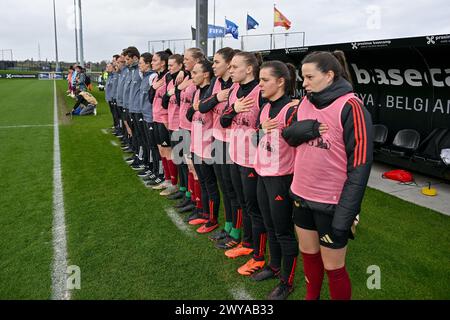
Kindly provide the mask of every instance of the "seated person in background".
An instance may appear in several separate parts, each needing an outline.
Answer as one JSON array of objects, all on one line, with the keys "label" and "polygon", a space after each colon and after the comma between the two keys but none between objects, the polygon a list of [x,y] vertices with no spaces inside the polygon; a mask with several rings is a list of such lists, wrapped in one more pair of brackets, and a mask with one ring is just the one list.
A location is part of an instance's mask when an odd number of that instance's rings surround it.
[{"label": "seated person in background", "polygon": [[76,102],[71,112],[70,112],[65,115],[79,115],[81,116],[93,114],[96,115],[96,108],[98,103],[94,96],[90,93],[85,91],[80,91],[78,88],[76,91]]}]

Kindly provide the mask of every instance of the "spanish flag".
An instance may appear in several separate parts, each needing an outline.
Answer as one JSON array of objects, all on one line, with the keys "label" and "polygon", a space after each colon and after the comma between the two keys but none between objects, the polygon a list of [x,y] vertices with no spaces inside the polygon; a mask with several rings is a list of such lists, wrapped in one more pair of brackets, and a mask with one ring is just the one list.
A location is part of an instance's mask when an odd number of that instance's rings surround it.
[{"label": "spanish flag", "polygon": [[291,21],[289,21],[274,5],[274,27],[280,26],[285,28],[286,30],[290,29],[291,25]]}]

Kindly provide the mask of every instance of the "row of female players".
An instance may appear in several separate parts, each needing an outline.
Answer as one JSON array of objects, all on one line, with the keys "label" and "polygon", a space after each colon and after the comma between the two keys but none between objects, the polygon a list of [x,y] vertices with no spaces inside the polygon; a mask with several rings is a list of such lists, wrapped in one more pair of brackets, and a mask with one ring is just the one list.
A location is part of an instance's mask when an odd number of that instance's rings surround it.
[{"label": "row of female players", "polygon": [[[262,62],[258,54],[225,48],[218,50],[210,63],[199,48],[190,48],[182,56],[165,51],[140,54],[135,50],[125,50],[115,61],[116,70],[112,70],[119,87],[109,99],[116,125],[123,129],[124,140],[137,154],[129,159],[133,168],[142,170],[139,174],[150,188],[161,190],[161,195],[178,201],[174,206],[181,212],[190,212],[184,221],[199,226],[197,233],[210,234],[209,239],[230,258],[249,255],[249,260],[236,271],[257,281],[277,278],[281,281],[268,295],[268,299],[286,299],[292,291],[298,255],[300,250],[306,282],[306,299],[319,299],[324,275],[328,276],[331,299],[351,299],[351,284],[345,265],[348,238],[353,238],[353,230],[367,183],[372,161],[372,128],[370,115],[354,93],[344,54],[340,52],[313,52],[303,59],[300,70],[306,95],[301,99],[296,98],[296,71],[294,66],[280,61]],[[127,93],[125,88],[120,92],[120,77],[126,88],[126,77],[122,73],[134,67],[140,70],[140,102],[135,109],[130,95],[118,101],[113,97]],[[210,233],[219,227],[219,208],[222,199],[225,222],[220,230]],[[129,98],[128,109],[124,106]],[[266,258],[267,243],[269,254]]]}]

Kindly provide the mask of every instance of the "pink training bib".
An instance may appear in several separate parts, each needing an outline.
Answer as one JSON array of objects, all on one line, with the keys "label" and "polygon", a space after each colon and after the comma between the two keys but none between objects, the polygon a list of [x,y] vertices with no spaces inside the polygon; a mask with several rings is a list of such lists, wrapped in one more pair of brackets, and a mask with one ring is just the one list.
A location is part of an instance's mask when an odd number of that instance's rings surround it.
[{"label": "pink training bib", "polygon": [[[256,147],[251,140],[256,132],[256,125],[260,107],[259,102],[260,87],[256,86],[247,96],[253,99],[254,103],[251,108],[250,111],[238,113],[234,118],[229,131],[230,153],[230,159],[237,164],[246,167],[253,168],[256,154]],[[230,106],[234,104],[237,100],[237,94],[239,87],[238,84],[232,91],[230,95],[229,102]]]},{"label": "pink training bib", "polygon": [[[215,138],[221,141],[223,141],[228,142],[227,137],[227,129],[222,127],[220,123],[220,119],[223,112],[226,107],[228,102],[226,101],[222,101],[224,102],[220,102],[212,109],[213,115],[213,134]],[[217,78],[213,88],[212,95],[216,94],[222,90],[221,87],[221,83],[219,79],[220,78]]]},{"label": "pink training bib", "polygon": [[[175,131],[179,129],[180,125],[180,108],[178,104],[177,105],[176,95],[174,94],[170,97],[168,107],[168,126],[169,130]],[[169,91],[176,88],[175,87],[174,82],[172,81],[171,80],[167,86],[167,91]]]},{"label": "pink training bib", "polygon": [[[202,113],[198,111],[196,111],[193,116],[192,122],[191,139],[191,146],[190,150],[198,156],[204,159],[211,159],[211,154],[213,138],[212,132],[213,122],[213,115],[212,111],[206,113]],[[195,94],[193,104],[198,104],[200,99],[200,89],[198,89]]]},{"label": "pink training bib", "polygon": [[192,82],[192,80],[189,80],[191,83],[188,87],[181,91],[180,98],[180,110],[179,114],[180,124],[180,128],[187,130],[191,130],[191,125],[192,123],[186,118],[186,114],[188,110],[191,106],[193,100],[193,96],[196,90],[196,86]]},{"label": "pink training bib", "polygon": [[305,98],[300,105],[297,116],[299,121],[309,119],[316,119],[321,123],[327,124],[329,128],[327,132],[320,137],[303,144],[296,148],[296,151],[293,182],[291,186],[292,192],[296,195],[312,201],[331,204],[336,204],[339,202],[344,184],[347,178],[347,158],[343,136],[343,129],[341,121],[341,114],[344,107],[348,100],[356,97],[352,92],[339,98],[326,108],[322,109],[317,109],[309,100]]},{"label": "pink training bib", "polygon": [[[271,131],[270,133],[264,134],[259,142],[256,155],[255,166],[256,172],[261,176],[283,176],[292,174],[294,171],[295,149],[288,144],[284,139],[281,134],[283,128],[286,127],[286,115],[290,108],[298,104],[297,100],[285,105],[275,118],[279,124],[279,128]],[[268,103],[263,108],[260,115],[260,123],[262,123],[269,119],[270,104]]]},{"label": "pink training bib", "polygon": [[[162,107],[162,100],[167,88],[166,78],[167,77],[163,76],[164,82],[164,84],[156,90],[153,102],[153,121],[156,122],[167,124],[168,122],[168,111]],[[153,81],[152,85],[156,83],[158,81],[158,77],[155,77]]]}]

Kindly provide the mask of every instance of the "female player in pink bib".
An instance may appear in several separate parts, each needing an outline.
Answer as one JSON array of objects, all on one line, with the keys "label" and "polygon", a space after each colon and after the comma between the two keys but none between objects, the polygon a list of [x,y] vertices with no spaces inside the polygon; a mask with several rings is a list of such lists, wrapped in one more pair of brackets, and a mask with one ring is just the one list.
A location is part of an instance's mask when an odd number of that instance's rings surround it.
[{"label": "female player in pink bib", "polygon": [[[240,256],[253,254],[252,258],[237,270],[240,274],[248,276],[261,269],[265,263],[264,257],[267,237],[261,212],[258,205],[257,196],[257,186],[258,176],[254,168],[254,159],[256,151],[256,146],[253,141],[256,132],[258,115],[263,102],[258,84],[259,68],[261,60],[253,53],[245,52],[237,52],[231,62],[230,73],[234,84],[228,98],[228,105],[225,109],[220,120],[222,127],[230,129],[229,140],[229,148],[230,158],[234,163],[231,167],[231,173],[232,183],[242,210],[237,211],[237,216],[232,220],[237,222],[234,227],[238,229],[243,222],[243,233],[242,242],[237,247],[224,252],[228,257],[233,258]],[[234,238],[231,234],[215,245],[221,248],[225,248],[239,243],[239,238]]]},{"label": "female player in pink bib", "polygon": [[239,238],[239,229],[233,228],[233,216],[237,217],[238,210],[241,210],[235,191],[232,184],[230,169],[232,163],[229,156],[229,143],[227,137],[227,129],[223,128],[220,123],[220,118],[227,105],[230,89],[233,84],[229,70],[231,61],[235,53],[234,49],[226,47],[217,51],[214,56],[213,67],[215,77],[212,81],[206,97],[200,101],[199,107],[199,111],[203,113],[212,111],[213,117],[213,134],[214,138],[213,147],[214,170],[223,196],[222,198],[225,212],[225,225],[223,229],[211,235],[209,239],[216,242],[221,240],[233,233],[232,237]]},{"label": "female player in pink bib", "polygon": [[[155,135],[163,166],[164,171],[165,181],[162,183],[153,187],[156,190],[169,189],[168,191],[172,192],[176,190],[172,184],[171,178],[172,174],[170,170],[169,161],[171,161],[171,151],[170,138],[168,128],[168,114],[167,110],[163,108],[163,97],[165,94],[167,89],[168,63],[168,59],[172,52],[162,51],[159,52],[155,53],[152,59],[152,69],[159,74],[153,81],[150,91],[150,97],[153,97],[153,116]],[[165,190],[160,193],[164,195]]]},{"label": "female player in pink bib", "polygon": [[301,135],[297,122],[284,130],[283,135],[291,145],[297,146],[296,151],[293,182],[290,189],[294,200],[294,216],[307,285],[306,299],[319,299],[324,273],[328,276],[330,295],[332,299],[351,299],[351,284],[345,265],[348,238],[352,238],[351,227],[359,211],[369,176],[372,160],[372,124],[370,114],[353,92],[347,65],[342,52],[312,52],[302,62],[303,86],[307,94],[298,107],[297,120],[313,119],[326,125],[328,129],[317,138],[306,143],[298,140]]},{"label": "female player in pink bib", "polygon": [[295,236],[294,225],[292,221],[292,201],[289,196],[289,188],[292,181],[295,153],[295,148],[288,145],[281,135],[281,131],[294,115],[300,101],[290,99],[293,92],[291,83],[295,81],[295,68],[291,65],[290,69],[281,61],[270,61],[263,64],[260,71],[260,80],[259,84],[262,94],[268,101],[262,108],[259,117],[260,129],[255,164],[255,169],[259,176],[257,190],[259,207],[262,213],[268,236],[270,253],[270,262],[262,271],[254,274],[252,278],[257,281],[273,278],[279,275],[281,282],[272,291],[267,298],[271,299],[284,300],[292,290],[298,252],[298,244]]},{"label": "female player in pink bib", "polygon": [[187,190],[187,179],[185,179],[185,175],[180,173],[182,169],[180,171],[184,159],[183,154],[178,147],[181,141],[181,136],[179,131],[180,125],[179,110],[180,112],[180,91],[176,89],[176,79],[183,67],[183,57],[178,54],[169,56],[168,65],[169,74],[167,78],[167,90],[164,96],[162,105],[168,112],[168,125],[171,147],[171,157],[168,163],[171,177],[172,185],[176,186],[179,181],[179,189],[176,187],[176,192],[169,194],[171,192],[166,192],[168,199],[172,200],[183,199]]},{"label": "female player in pink bib", "polygon": [[[295,86],[296,72],[294,66],[280,61],[270,61],[264,63],[261,68],[259,85],[263,96],[269,101],[261,108],[259,119],[258,145],[255,162],[255,169],[259,176],[258,181],[258,201],[263,217],[268,236],[270,253],[270,263],[260,272],[252,275],[252,279],[259,281],[279,277],[281,282],[270,292],[268,299],[283,300],[292,292],[298,252],[298,244],[295,236],[294,225],[292,218],[293,202],[289,195],[289,191],[293,176],[295,153],[295,148],[290,146],[281,135],[282,130],[289,124],[296,115],[297,109],[300,101],[290,98],[295,95]],[[300,123],[304,131],[305,139],[314,138],[314,129],[312,125],[316,121],[306,120]]]},{"label": "female player in pink bib", "polygon": [[211,79],[213,76],[213,71],[211,62],[207,60],[202,60],[195,65],[192,71],[192,78],[194,83],[197,87],[193,100],[192,106],[187,113],[187,118],[192,121],[191,134],[191,144],[190,149],[192,156],[194,167],[201,186],[201,194],[204,216],[198,219],[191,220],[188,224],[195,225],[203,224],[197,231],[199,233],[209,233],[218,227],[218,217],[220,202],[220,195],[213,166],[212,152],[213,132],[213,114],[212,110],[205,112],[200,112],[199,108],[200,100],[205,98],[211,83]]},{"label": "female player in pink bib", "polygon": [[192,123],[186,118],[187,111],[191,108],[194,94],[197,89],[192,80],[191,73],[195,65],[199,62],[205,59],[203,52],[198,48],[190,48],[185,51],[183,63],[185,69],[179,73],[176,80],[177,85],[175,89],[180,91],[180,105],[179,116],[180,122],[179,127],[180,143],[184,157],[184,162],[179,166],[180,170],[179,174],[187,181],[188,188],[185,199],[182,199],[179,203],[175,205],[180,213],[192,212],[185,217],[185,222],[203,218],[204,210],[202,202],[201,187],[194,167],[191,160],[190,143],[191,145],[191,127]]}]

